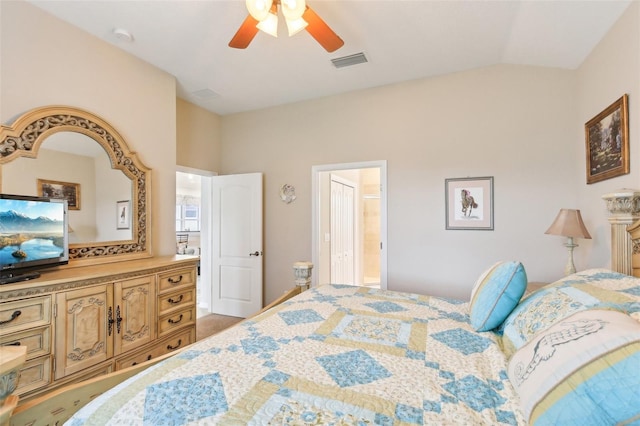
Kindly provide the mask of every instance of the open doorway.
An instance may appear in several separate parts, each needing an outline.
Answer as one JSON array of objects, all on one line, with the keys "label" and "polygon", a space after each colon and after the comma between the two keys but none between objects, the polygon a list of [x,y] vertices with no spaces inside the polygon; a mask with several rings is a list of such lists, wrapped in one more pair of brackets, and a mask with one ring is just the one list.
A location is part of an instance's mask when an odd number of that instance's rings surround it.
[{"label": "open doorway", "polygon": [[175,214],[176,222],[175,228],[176,238],[176,254],[184,254],[199,255],[201,260],[198,267],[197,274],[196,298],[197,306],[197,316],[201,317],[211,312],[211,272],[210,263],[206,261],[209,257],[211,242],[209,219],[210,215],[211,173],[194,169],[180,168],[176,173],[176,210]]},{"label": "open doorway", "polygon": [[312,168],[313,197],[312,222],[313,226],[312,247],[312,260],[314,264],[313,284],[336,283],[387,288],[386,275],[386,161],[348,163],[318,166]]}]

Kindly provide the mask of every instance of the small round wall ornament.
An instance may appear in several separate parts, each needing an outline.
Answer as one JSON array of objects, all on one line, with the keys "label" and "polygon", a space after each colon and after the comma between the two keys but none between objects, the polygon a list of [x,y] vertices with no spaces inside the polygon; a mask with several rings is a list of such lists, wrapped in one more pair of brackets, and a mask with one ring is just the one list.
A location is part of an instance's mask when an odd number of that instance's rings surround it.
[{"label": "small round wall ornament", "polygon": [[282,201],[288,204],[292,202],[296,199],[295,191],[295,187],[292,187],[294,186],[288,184],[284,184],[281,188],[279,194],[280,192],[280,197]]}]

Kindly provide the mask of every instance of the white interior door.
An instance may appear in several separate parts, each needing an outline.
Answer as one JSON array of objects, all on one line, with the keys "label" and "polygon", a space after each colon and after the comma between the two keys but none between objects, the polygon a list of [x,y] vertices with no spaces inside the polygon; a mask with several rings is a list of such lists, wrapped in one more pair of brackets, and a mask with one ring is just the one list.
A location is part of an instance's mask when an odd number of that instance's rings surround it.
[{"label": "white interior door", "polygon": [[212,178],[212,225],[213,229],[212,266],[212,312],[220,314],[241,317],[251,316],[262,308],[263,294],[263,243],[262,239],[263,231],[263,177],[262,173],[251,173],[248,174],[217,176]]},{"label": "white interior door", "polygon": [[355,237],[355,184],[332,174],[331,179],[331,282],[342,284],[355,284],[355,267],[354,263]]}]

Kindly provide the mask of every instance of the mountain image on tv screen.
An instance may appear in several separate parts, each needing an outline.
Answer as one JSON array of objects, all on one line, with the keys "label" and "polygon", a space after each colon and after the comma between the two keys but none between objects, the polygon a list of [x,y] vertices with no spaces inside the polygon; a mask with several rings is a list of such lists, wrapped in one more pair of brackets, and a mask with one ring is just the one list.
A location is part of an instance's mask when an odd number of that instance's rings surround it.
[{"label": "mountain image on tv screen", "polygon": [[60,257],[64,251],[64,207],[61,203],[34,202],[22,200],[12,200],[2,199],[0,203],[0,264],[4,265]]}]

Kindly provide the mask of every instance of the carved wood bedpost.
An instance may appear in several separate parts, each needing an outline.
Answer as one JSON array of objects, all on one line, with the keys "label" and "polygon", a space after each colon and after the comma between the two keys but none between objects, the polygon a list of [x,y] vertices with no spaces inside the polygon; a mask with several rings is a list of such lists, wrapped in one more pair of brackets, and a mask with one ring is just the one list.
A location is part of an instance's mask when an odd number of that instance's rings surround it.
[{"label": "carved wood bedpost", "polygon": [[640,191],[625,188],[613,193],[605,194],[602,198],[605,200],[609,214],[608,220],[611,224],[611,269],[624,274],[633,275],[632,254],[639,249],[634,249],[631,236],[629,233],[629,227],[640,218]]}]

